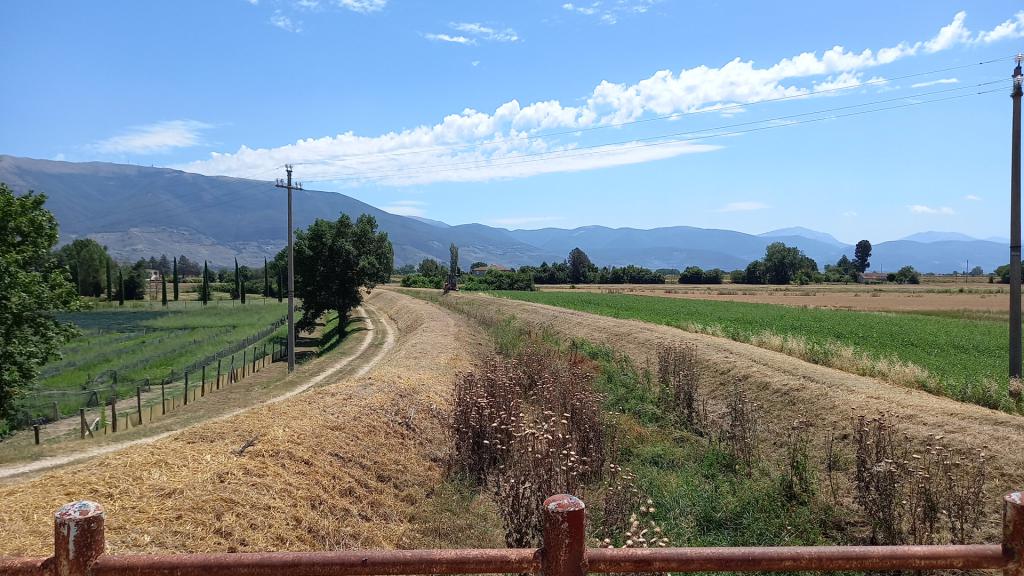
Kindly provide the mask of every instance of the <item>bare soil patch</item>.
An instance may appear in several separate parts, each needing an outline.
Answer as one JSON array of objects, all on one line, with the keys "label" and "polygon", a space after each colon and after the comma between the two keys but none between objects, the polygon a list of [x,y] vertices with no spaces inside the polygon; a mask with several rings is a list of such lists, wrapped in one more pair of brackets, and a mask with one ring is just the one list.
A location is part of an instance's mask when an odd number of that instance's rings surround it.
[{"label": "bare soil patch", "polygon": [[[430,509],[432,496],[442,480],[440,464],[446,447],[445,428],[441,420],[450,397],[455,372],[469,368],[485,352],[487,338],[477,327],[455,314],[405,296],[379,291],[367,298],[367,305],[385,314],[399,335],[393,348],[381,362],[361,375],[329,376],[321,386],[284,401],[259,407],[227,419],[203,423],[175,435],[44,474],[37,478],[0,487],[0,554],[48,554],[52,545],[52,513],[63,503],[80,499],[96,500],[107,508],[107,549],[113,553],[300,550],[325,550],[345,548],[388,548],[426,539],[452,539],[415,512]],[[238,448],[255,437],[255,442],[239,456]]]}]

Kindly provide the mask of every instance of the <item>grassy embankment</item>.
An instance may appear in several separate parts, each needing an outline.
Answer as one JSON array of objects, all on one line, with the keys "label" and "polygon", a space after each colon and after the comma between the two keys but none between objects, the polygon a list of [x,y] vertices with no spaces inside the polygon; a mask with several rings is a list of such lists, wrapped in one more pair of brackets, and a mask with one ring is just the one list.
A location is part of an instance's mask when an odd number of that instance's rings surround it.
[{"label": "grassy embankment", "polygon": [[936,315],[877,313],[792,307],[776,305],[664,298],[651,296],[562,292],[503,292],[500,296],[619,318],[634,319],[727,338],[782,352],[814,363],[885,380],[898,385],[917,387],[963,401],[1013,412],[1022,409],[1008,394],[1006,337],[1007,328],[1004,322],[985,319],[950,318]]}]

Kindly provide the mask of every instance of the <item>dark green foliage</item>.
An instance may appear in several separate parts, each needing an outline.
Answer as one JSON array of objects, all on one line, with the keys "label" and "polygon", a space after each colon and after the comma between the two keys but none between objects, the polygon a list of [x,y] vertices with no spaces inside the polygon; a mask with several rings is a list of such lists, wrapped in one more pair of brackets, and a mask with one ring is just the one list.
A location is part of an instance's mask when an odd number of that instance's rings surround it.
[{"label": "dark green foliage", "polygon": [[859,270],[855,261],[852,261],[844,254],[835,265],[825,265],[824,280],[828,282],[857,282]]},{"label": "dark green foliage", "polygon": [[[1002,265],[996,268],[994,272],[995,276],[998,276],[1000,283],[1009,283],[1009,279],[1010,273],[1009,268],[1009,264],[1005,264],[1007,265]],[[1024,267],[1024,261],[1022,261],[1022,267]]]},{"label": "dark green foliage", "polygon": [[343,214],[334,222],[318,219],[306,229],[296,232],[294,251],[295,295],[301,299],[304,313],[296,329],[308,331],[313,329],[317,320],[328,311],[338,312],[340,326],[346,326],[349,312],[362,301],[361,288],[372,289],[376,284],[389,281],[393,266],[393,249],[386,233],[378,233],[376,220],[371,216],[362,214],[354,224],[349,215]]},{"label": "dark green foliage", "polygon": [[267,260],[265,257],[263,270],[264,274],[264,279],[263,294],[264,298],[269,297],[270,295],[269,270]]},{"label": "dark green foliage", "polygon": [[77,288],[79,295],[97,297],[103,294],[105,286],[104,269],[108,267],[111,260],[105,248],[92,239],[78,239],[60,248],[56,254],[58,263],[68,269],[71,275],[71,281]]},{"label": "dark green foliage", "polygon": [[911,266],[904,266],[897,271],[895,275],[895,282],[902,284],[920,284],[920,274]]},{"label": "dark green foliage", "polygon": [[175,301],[179,301],[179,278],[177,258],[173,258],[173,274],[172,278],[173,288],[173,298]]},{"label": "dark green foliage", "polygon": [[245,280],[244,278],[240,280],[240,303],[245,305],[246,301],[246,293]]},{"label": "dark green foliage", "polygon": [[604,267],[593,278],[597,283],[610,284],[664,284],[665,280],[664,276],[649,269],[633,265],[628,265],[624,267]]},{"label": "dark green foliage", "polygon": [[702,284],[704,277],[704,271],[700,268],[696,266],[689,266],[681,272],[678,279],[678,283],[683,284]]},{"label": "dark green foliage", "polygon": [[106,267],[106,298],[108,302],[112,301],[113,287],[112,277],[111,270],[111,259],[108,258],[105,265]]},{"label": "dark green foliage", "polygon": [[538,267],[521,267],[520,271],[529,271],[533,276],[534,283],[547,285],[558,284],[569,284],[569,266],[565,262],[550,264],[544,262]]},{"label": "dark green foliage", "polygon": [[872,245],[867,239],[859,241],[856,245],[855,250],[853,264],[857,272],[864,273],[870,265],[869,259],[872,251]]},{"label": "dark green foliage", "polygon": [[655,270],[656,273],[666,276],[673,275],[678,275],[682,272],[678,269],[672,268],[660,268]]},{"label": "dark green foliage", "polygon": [[508,271],[490,270],[483,276],[469,276],[463,284],[462,290],[500,290],[531,291],[535,289],[532,274],[527,271]]},{"label": "dark green foliage", "polygon": [[592,263],[587,254],[577,247],[570,251],[566,263],[568,266],[568,281],[575,284],[592,282],[597,272],[596,266]]},{"label": "dark green foliage", "polygon": [[186,256],[182,255],[177,258],[177,261],[180,277],[195,277],[200,275],[201,271],[200,265],[196,262],[189,260]]},{"label": "dark green foliage", "polygon": [[443,286],[443,281],[440,277],[432,276],[425,276],[418,273],[403,275],[400,285],[407,288],[428,288],[441,289]]},{"label": "dark green foliage", "polygon": [[123,306],[125,301],[125,285],[122,271],[119,267],[118,274],[118,282],[119,286],[118,295],[118,301],[120,306]]},{"label": "dark green foliage", "polygon": [[232,293],[232,298],[237,299],[242,298],[241,293],[241,277],[239,273],[239,266],[236,257],[234,260],[234,289]]},{"label": "dark green foliage", "polygon": [[818,271],[817,264],[796,247],[789,247],[781,242],[773,242],[767,246],[765,256],[763,260],[766,283],[780,285],[797,281],[803,284],[805,279],[809,281],[811,276]]},{"label": "dark green foliage", "polygon": [[75,332],[72,327],[58,322],[53,315],[55,311],[76,309],[79,305],[75,289],[65,268],[61,267],[51,252],[58,239],[57,219],[44,207],[46,195],[30,193],[18,196],[4,184],[0,182],[0,344],[0,430],[8,428],[5,423],[12,415],[15,401],[39,374],[40,367],[49,359],[55,357],[59,349]]},{"label": "dark green foliage", "polygon": [[167,285],[166,276],[161,273],[162,296],[161,299],[163,306],[167,306],[168,302]]},{"label": "dark green foliage", "polygon": [[764,262],[761,260],[754,260],[746,268],[743,275],[743,283],[748,284],[766,284],[766,276]]},{"label": "dark green foliage", "polygon": [[737,269],[730,272],[729,274],[730,282],[737,284],[740,284],[745,282],[746,275],[744,270]]},{"label": "dark green foliage", "polygon": [[475,261],[477,262],[473,262],[470,266],[470,270],[472,270],[476,268],[482,268],[487,266],[488,265],[486,262],[480,261]]},{"label": "dark green foliage", "polygon": [[453,243],[450,244],[450,259],[447,282],[451,289],[456,289],[459,272],[458,262],[459,256],[459,251],[457,246]]},{"label": "dark green foliage", "polygon": [[202,277],[199,295],[200,300],[205,306],[211,298],[210,273],[207,261],[204,260]]},{"label": "dark green foliage", "polygon": [[418,273],[423,276],[433,278],[442,278],[442,283],[446,273],[445,268],[436,260],[429,258],[424,258],[416,269]]},{"label": "dark green foliage", "polygon": [[416,266],[409,264],[405,264],[395,269],[393,273],[400,275],[407,275],[416,273]]},{"label": "dark green foliage", "polygon": [[724,271],[717,268],[712,268],[714,269],[705,270],[703,277],[703,284],[722,284],[724,276]]}]

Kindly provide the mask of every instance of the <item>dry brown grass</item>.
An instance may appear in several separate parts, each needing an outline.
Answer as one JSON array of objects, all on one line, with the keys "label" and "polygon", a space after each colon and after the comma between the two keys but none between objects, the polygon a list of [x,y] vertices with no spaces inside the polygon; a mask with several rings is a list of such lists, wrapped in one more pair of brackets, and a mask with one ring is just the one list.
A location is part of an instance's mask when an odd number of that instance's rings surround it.
[{"label": "dry brown grass", "polygon": [[[470,368],[484,336],[479,331],[442,310],[392,293],[376,292],[368,302],[392,316],[402,335],[393,353],[366,377],[339,382],[275,405],[258,408],[228,420],[199,425],[180,434],[0,488],[0,554],[49,554],[52,544],[52,514],[61,504],[82,498],[101,502],[107,509],[107,543],[111,553],[290,550],[319,550],[362,547],[387,548],[438,538],[439,530],[431,522],[444,515],[421,514],[435,507],[446,436],[441,412],[449,400],[453,373]],[[239,457],[237,448],[256,435],[257,442]]]}]

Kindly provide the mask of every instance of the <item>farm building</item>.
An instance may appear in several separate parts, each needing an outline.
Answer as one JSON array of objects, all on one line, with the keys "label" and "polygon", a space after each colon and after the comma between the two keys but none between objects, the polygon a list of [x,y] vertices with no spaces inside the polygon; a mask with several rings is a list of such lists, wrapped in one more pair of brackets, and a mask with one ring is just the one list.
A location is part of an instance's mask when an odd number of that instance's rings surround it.
[{"label": "farm building", "polygon": [[506,271],[511,271],[511,269],[507,267],[497,264],[490,264],[483,266],[478,266],[474,267],[470,270],[470,274],[476,276],[484,276],[487,272],[492,270],[497,271],[505,272]]}]

